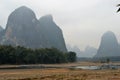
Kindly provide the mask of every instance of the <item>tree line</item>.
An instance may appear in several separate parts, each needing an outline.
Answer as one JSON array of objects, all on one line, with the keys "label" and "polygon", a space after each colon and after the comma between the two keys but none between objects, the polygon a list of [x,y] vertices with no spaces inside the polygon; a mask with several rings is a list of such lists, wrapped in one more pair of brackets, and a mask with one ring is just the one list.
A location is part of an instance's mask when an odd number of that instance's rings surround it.
[{"label": "tree line", "polygon": [[75,62],[76,60],[76,53],[74,52],[65,52],[67,53],[62,52],[55,48],[51,48],[39,49],[32,49],[19,46],[14,47],[9,45],[10,46],[0,45],[0,64],[51,64],[60,63]]}]

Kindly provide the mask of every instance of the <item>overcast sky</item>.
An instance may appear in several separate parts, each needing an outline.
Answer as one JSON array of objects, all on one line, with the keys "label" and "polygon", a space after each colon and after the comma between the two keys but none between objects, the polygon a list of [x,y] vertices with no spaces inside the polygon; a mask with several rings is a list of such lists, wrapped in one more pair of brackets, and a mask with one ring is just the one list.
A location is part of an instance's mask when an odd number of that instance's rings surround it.
[{"label": "overcast sky", "polygon": [[77,46],[81,49],[83,50],[87,45],[94,46],[92,47],[98,48],[99,46],[101,37],[104,32],[109,31],[109,30],[114,32],[116,35],[119,41],[120,41],[120,13],[116,13],[117,8],[116,6],[119,2],[120,4],[120,0],[0,0],[0,25],[5,28],[7,21],[8,17],[12,11],[21,6],[26,6],[32,9],[35,13],[38,19],[42,16],[48,14],[52,14],[55,22],[63,31],[64,37],[67,45],[68,44],[69,44],[73,46]]}]

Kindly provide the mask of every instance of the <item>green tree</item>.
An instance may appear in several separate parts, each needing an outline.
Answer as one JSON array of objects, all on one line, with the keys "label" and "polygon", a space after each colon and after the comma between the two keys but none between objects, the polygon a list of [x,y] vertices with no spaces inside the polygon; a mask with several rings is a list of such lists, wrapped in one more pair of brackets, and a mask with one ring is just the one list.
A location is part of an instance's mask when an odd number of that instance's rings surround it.
[{"label": "green tree", "polygon": [[15,47],[10,46],[6,46],[0,45],[0,64],[37,64],[35,63],[42,64],[40,63],[45,64],[51,64],[60,63],[71,62],[75,62],[76,60],[76,53],[72,52],[65,53],[60,51],[61,50],[59,50],[55,48],[38,49],[32,49],[19,46]]},{"label": "green tree", "polygon": [[67,54],[67,58],[68,62],[75,62],[76,60],[76,53],[74,52],[70,52]]}]

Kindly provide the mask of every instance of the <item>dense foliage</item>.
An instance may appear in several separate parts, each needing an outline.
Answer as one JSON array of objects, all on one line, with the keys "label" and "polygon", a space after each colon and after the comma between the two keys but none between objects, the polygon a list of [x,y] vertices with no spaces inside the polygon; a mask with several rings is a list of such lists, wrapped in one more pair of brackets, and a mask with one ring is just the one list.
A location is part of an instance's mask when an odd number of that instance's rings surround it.
[{"label": "dense foliage", "polygon": [[42,64],[40,63],[45,64],[49,64],[62,63],[71,62],[75,62],[76,60],[76,54],[74,52],[70,52],[64,53],[60,51],[55,48],[47,49],[49,48],[43,49],[34,49],[26,48],[18,46],[17,47],[7,46],[0,46],[0,64]]}]

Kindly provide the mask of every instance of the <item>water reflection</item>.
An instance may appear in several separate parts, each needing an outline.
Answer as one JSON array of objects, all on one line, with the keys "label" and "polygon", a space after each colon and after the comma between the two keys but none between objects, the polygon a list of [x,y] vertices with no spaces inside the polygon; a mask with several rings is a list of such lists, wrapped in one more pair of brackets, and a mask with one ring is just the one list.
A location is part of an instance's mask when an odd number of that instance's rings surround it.
[{"label": "water reflection", "polygon": [[95,70],[108,69],[119,69],[120,67],[120,65],[103,65],[99,66],[77,66],[74,68],[78,69],[82,69]]}]

